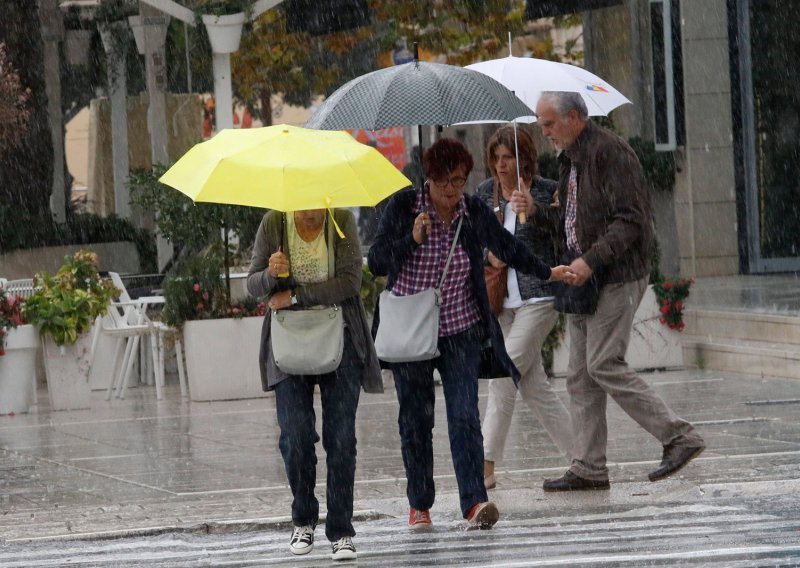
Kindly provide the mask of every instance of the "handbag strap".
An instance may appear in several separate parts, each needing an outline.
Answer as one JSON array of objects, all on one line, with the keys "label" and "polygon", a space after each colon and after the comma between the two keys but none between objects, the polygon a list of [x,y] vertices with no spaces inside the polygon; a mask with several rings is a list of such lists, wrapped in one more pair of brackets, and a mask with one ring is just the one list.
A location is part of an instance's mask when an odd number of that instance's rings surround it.
[{"label": "handbag strap", "polygon": [[459,221],[453,241],[451,245],[449,253],[442,273],[437,283],[436,287],[438,290],[441,286],[445,278],[454,253],[454,249],[455,249],[463,222],[464,216],[462,215],[459,219]]},{"label": "handbag strap", "polygon": [[493,206],[493,210],[499,222],[502,224],[504,223],[504,210],[500,208],[499,191],[499,183],[496,179],[493,184],[493,191],[492,196]]}]

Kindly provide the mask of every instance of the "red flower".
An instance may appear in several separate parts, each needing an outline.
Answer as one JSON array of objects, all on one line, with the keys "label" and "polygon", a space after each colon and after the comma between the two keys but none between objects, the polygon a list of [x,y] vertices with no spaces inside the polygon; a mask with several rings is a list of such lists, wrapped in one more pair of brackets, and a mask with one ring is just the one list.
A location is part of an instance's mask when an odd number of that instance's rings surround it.
[{"label": "red flower", "polygon": [[193,290],[196,292],[199,292],[201,288],[200,284],[199,283],[195,283],[193,286]]},{"label": "red flower", "polygon": [[670,309],[670,307],[666,304],[661,307],[660,312],[665,315],[669,313]]},{"label": "red flower", "polygon": [[672,286],[671,282],[667,281],[664,283],[664,287],[666,290],[670,290],[672,287]]},{"label": "red flower", "polygon": [[678,311],[682,310],[683,306],[682,302],[679,300],[677,300],[674,305],[675,309],[680,310]]}]

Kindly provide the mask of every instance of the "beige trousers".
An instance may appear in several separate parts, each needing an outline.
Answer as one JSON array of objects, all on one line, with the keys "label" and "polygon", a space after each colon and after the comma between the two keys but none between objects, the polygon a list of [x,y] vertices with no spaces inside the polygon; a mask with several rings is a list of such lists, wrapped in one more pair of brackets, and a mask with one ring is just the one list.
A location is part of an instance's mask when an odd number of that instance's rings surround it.
[{"label": "beige trousers", "polygon": [[629,342],[634,315],[647,286],[647,278],[638,281],[605,285],[601,293],[596,313],[592,315],[569,315],[568,322],[571,346],[567,382],[567,387],[570,397],[570,409],[574,431],[571,471],[581,477],[592,480],[608,480],[606,462],[607,434],[606,409],[608,395],[635,421],[664,445],[671,444],[693,447],[703,445],[703,439],[690,423],[678,417],[649,385],[628,366],[624,359]]},{"label": "beige trousers", "polygon": [[502,311],[498,319],[502,329],[508,354],[520,372],[521,378],[516,388],[511,378],[491,379],[489,386],[489,396],[483,426],[484,449],[485,461],[501,462],[518,392],[545,429],[562,454],[569,457],[571,442],[571,429],[569,412],[552,387],[542,365],[541,347],[559,315],[553,308],[552,302],[542,302]]}]

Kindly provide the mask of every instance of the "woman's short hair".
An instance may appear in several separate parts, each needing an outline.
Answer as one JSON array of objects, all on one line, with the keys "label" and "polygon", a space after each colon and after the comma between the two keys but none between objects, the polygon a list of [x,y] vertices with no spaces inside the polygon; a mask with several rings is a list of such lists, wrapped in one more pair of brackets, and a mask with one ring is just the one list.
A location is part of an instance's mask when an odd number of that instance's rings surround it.
[{"label": "woman's short hair", "polygon": [[[516,147],[518,151],[518,163],[521,177],[526,180],[532,180],[538,173],[538,154],[532,137],[526,129],[517,124],[516,131]],[[488,142],[485,157],[486,165],[493,177],[497,176],[494,160],[494,153],[498,146],[503,145],[515,156],[515,129],[513,125],[505,125],[493,133]]]},{"label": "woman's short hair", "polygon": [[435,180],[440,180],[447,177],[451,172],[460,166],[464,166],[465,176],[469,175],[474,165],[473,158],[463,143],[451,138],[441,138],[425,151],[423,157],[423,170],[426,177]]}]

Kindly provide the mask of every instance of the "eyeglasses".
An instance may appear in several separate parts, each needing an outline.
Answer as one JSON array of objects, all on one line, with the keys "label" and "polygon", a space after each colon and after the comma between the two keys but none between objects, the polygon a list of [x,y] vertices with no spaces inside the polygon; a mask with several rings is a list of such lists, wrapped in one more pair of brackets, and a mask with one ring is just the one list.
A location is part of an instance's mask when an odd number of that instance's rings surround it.
[{"label": "eyeglasses", "polygon": [[463,177],[456,177],[443,180],[431,180],[438,188],[442,189],[446,188],[449,183],[454,189],[459,189],[463,187],[466,183],[467,179]]}]

